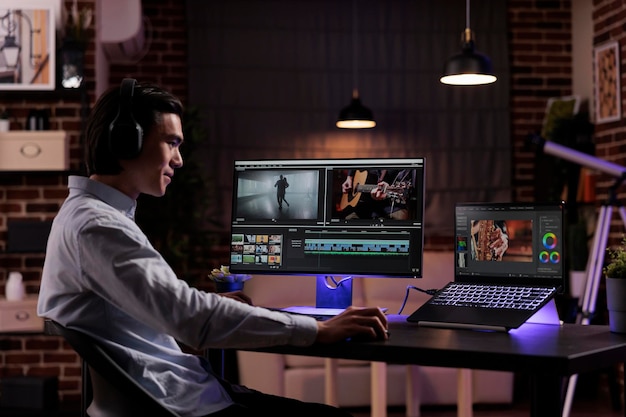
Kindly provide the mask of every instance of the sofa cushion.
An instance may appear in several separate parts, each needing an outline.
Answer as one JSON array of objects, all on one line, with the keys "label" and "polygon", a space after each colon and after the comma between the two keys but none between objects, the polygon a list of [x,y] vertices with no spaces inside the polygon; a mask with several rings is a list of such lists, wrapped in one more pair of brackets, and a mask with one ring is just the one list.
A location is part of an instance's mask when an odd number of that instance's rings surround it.
[{"label": "sofa cushion", "polygon": [[315,282],[313,277],[307,277],[263,275],[253,277],[244,284],[244,292],[250,296],[254,305],[269,307],[285,307],[293,305],[310,305],[314,302],[315,286]]},{"label": "sofa cushion", "polygon": [[[371,389],[370,366],[366,367],[342,367],[338,374],[337,387],[337,397],[338,405],[342,407],[362,407],[371,405]],[[289,369],[285,371],[285,396],[301,400],[325,403],[324,391],[325,387],[325,374],[323,368],[301,368],[299,369]],[[400,365],[388,365],[386,370],[387,376],[387,406],[406,406],[406,366]]]},{"label": "sofa cushion", "polygon": [[[304,356],[296,355],[285,355],[285,364],[287,368],[314,367],[323,367],[325,362],[325,358]],[[339,359],[337,363],[340,366],[371,366],[369,361],[352,360],[344,359]]]}]

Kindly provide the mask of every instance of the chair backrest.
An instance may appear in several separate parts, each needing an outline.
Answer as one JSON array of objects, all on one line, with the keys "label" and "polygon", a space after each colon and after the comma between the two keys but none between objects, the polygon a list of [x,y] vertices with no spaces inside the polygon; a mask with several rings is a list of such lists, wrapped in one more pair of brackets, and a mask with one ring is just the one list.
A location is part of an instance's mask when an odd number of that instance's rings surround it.
[{"label": "chair backrest", "polygon": [[[179,415],[165,407],[161,403],[139,384],[122,368],[116,363],[106,350],[87,334],[67,328],[56,322],[49,320],[49,324],[54,328],[48,331],[62,336],[84,361],[83,365],[88,366],[93,398],[87,411],[90,417],[135,417],[139,416],[154,417],[178,417]],[[88,395],[84,391],[83,396]]]}]

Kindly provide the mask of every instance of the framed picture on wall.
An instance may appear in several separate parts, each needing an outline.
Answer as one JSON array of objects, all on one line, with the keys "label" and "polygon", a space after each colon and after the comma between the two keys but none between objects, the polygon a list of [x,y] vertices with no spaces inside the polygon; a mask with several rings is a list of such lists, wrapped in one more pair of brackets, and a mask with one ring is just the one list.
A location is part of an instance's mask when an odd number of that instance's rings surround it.
[{"label": "framed picture on wall", "polygon": [[621,119],[620,77],[619,54],[619,44],[616,40],[599,46],[594,49],[595,95],[596,123],[603,123],[617,121]]},{"label": "framed picture on wall", "polygon": [[3,0],[0,4],[0,90],[55,90],[56,47],[55,38],[55,0]]},{"label": "framed picture on wall", "polygon": [[548,100],[541,133],[542,137],[548,140],[553,140],[552,132],[561,119],[570,119],[579,112],[580,104],[580,96],[576,95],[571,96],[557,97],[551,98]]}]

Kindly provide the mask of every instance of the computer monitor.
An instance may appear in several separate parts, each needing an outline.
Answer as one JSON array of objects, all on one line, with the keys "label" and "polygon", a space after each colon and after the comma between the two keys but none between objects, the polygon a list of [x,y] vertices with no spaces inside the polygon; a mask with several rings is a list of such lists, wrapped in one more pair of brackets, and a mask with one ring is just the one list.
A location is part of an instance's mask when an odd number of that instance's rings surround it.
[{"label": "computer monitor", "polygon": [[351,304],[351,277],[397,277],[422,278],[425,158],[373,158],[368,159],[341,159],[237,160],[234,164],[233,194],[231,234],[230,268],[233,273],[264,274],[313,275],[318,277],[316,303],[318,307],[344,308]]}]

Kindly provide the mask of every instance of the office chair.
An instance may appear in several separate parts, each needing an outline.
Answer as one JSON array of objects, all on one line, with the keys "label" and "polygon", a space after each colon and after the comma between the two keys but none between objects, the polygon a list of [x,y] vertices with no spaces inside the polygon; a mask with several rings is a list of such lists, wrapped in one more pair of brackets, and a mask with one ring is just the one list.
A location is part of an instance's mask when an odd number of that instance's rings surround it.
[{"label": "office chair", "polygon": [[140,385],[123,369],[116,363],[106,350],[87,334],[67,328],[58,323],[51,320],[46,320],[46,333],[62,336],[82,359],[83,374],[83,384],[81,398],[81,415],[93,417],[135,417],[139,416],[154,417],[179,417],[179,415],[163,406],[157,399]]}]

